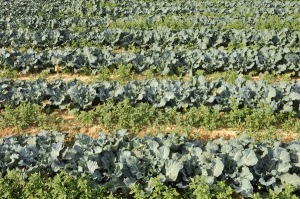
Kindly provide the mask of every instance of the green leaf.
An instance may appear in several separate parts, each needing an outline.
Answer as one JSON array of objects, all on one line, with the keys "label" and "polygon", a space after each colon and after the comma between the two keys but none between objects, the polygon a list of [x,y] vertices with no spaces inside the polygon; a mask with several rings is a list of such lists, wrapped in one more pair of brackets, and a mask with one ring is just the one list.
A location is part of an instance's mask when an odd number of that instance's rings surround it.
[{"label": "green leaf", "polygon": [[242,164],[248,166],[253,166],[257,164],[258,160],[258,157],[257,159],[256,155],[252,149],[245,149],[242,153],[243,155],[241,159]]},{"label": "green leaf", "polygon": [[270,87],[269,90],[268,95],[268,99],[270,99],[270,100],[275,97],[276,97],[276,89],[272,87]]},{"label": "green leaf", "polygon": [[293,166],[288,162],[280,162],[277,166],[277,167],[276,171],[280,173],[285,173],[289,171],[289,169]]},{"label": "green leaf", "polygon": [[266,177],[261,177],[259,180],[259,182],[263,185],[268,187],[269,186],[274,185],[272,184],[276,183],[276,179],[274,177],[270,177],[268,176]]},{"label": "green leaf", "polygon": [[94,161],[88,160],[87,163],[87,167],[89,171],[91,174],[94,173],[95,170],[98,169],[98,165],[96,161]]},{"label": "green leaf", "polygon": [[176,181],[176,180],[178,176],[179,171],[183,168],[183,164],[180,162],[172,160],[166,160],[165,164],[166,176],[168,179],[172,181]]},{"label": "green leaf", "polygon": [[164,160],[168,159],[169,158],[170,148],[166,146],[163,146],[159,147],[160,156],[158,157]]},{"label": "green leaf", "polygon": [[213,175],[216,177],[220,176],[222,174],[224,167],[224,165],[220,158],[219,157],[215,159],[213,170]]},{"label": "green leaf", "polygon": [[248,179],[243,179],[238,183],[240,184],[239,187],[238,186],[236,190],[237,192],[242,194],[242,196],[250,196],[248,195],[252,194],[253,190],[253,187],[251,183]]},{"label": "green leaf", "polygon": [[296,92],[291,92],[289,96],[292,100],[300,100],[300,94]]},{"label": "green leaf", "polygon": [[141,172],[140,172],[138,159],[136,157],[132,156],[129,156],[126,158],[126,162],[130,169],[130,170],[134,176],[138,179],[144,178],[143,177],[143,176]]},{"label": "green leaf", "polygon": [[293,174],[287,173],[280,176],[281,181],[285,183],[290,184],[298,188],[299,186],[300,188],[300,177],[296,174],[295,173]]}]

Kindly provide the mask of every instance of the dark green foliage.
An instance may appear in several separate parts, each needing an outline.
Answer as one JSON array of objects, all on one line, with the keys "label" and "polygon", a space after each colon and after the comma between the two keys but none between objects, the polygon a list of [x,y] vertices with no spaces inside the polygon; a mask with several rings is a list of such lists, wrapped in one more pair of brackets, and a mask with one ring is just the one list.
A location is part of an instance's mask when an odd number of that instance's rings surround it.
[{"label": "dark green foliage", "polygon": [[[127,128],[133,133],[129,135],[125,129],[111,135],[100,134],[96,140],[80,134],[71,142],[65,142],[64,135],[59,133],[48,134],[44,131],[34,136],[22,135],[0,138],[0,198],[170,198],[207,198],[220,199],[241,197],[295,199],[300,189],[300,145],[298,141],[288,143],[266,140],[260,142],[244,137],[227,141],[220,139],[206,143],[173,134],[160,134],[155,137],[137,137],[133,134],[149,127],[176,126],[183,131],[194,128],[216,129],[225,128],[245,129],[254,137],[264,138],[260,131],[270,133],[276,128],[296,132],[300,132],[300,83],[291,80],[292,76],[299,76],[300,57],[299,34],[300,26],[299,1],[263,1],[235,0],[229,1],[211,0],[207,1],[157,0],[73,0],[27,1],[1,1],[0,17],[0,76],[6,78],[17,78],[23,74],[40,73],[39,77],[47,77],[51,74],[66,74],[73,73],[98,76],[99,82],[84,84],[76,80],[67,82],[56,80],[49,82],[42,79],[30,82],[0,79],[0,129],[16,127],[20,130],[32,127],[47,128],[62,119],[46,113],[58,108],[72,113],[77,112],[77,121],[88,127],[97,124],[109,130]],[[140,81],[131,81],[134,73],[138,79],[142,73],[152,77],[172,77],[175,81],[151,79]],[[250,81],[243,78],[240,74],[260,74],[261,81]],[[218,79],[210,81],[199,75],[220,73]],[[289,82],[274,82],[278,75]],[[112,75],[120,82],[109,82]],[[184,81],[187,76],[190,80]]]},{"label": "dark green foliage", "polygon": [[135,105],[139,103],[146,102],[157,108],[171,108],[180,109],[204,105],[215,109],[219,111],[230,111],[231,99],[235,99],[236,103],[240,106],[248,106],[249,108],[260,109],[267,104],[271,111],[282,112],[296,112],[299,116],[299,105],[300,95],[298,91],[300,88],[299,82],[282,82],[272,85],[261,81],[255,82],[239,77],[235,80],[235,84],[229,84],[221,78],[216,80],[207,80],[202,76],[192,78],[192,80],[187,82],[178,80],[164,80],[150,79],[146,80],[129,82],[123,85],[117,82],[98,82],[91,84],[85,84],[77,80],[66,82],[59,80],[54,80],[49,82],[45,80],[37,80],[29,82],[8,80],[4,79],[0,81],[0,85],[2,89],[0,96],[2,100],[0,104],[3,107],[7,105],[16,106],[23,102],[37,103],[41,105],[43,101],[48,101],[48,105],[54,108],[67,109],[82,109],[86,110],[90,109],[95,105],[111,100],[115,103],[128,98],[131,104]]},{"label": "dark green foliage", "polygon": [[[142,191],[132,192],[136,194],[146,194],[153,191],[160,195],[160,190],[164,190],[165,194],[177,196],[175,188],[186,188],[197,175],[205,176],[205,181],[210,186],[211,196],[223,198],[231,194],[231,190],[226,188],[225,184],[219,184],[215,187],[215,182],[221,180],[225,181],[227,185],[232,187],[235,192],[248,197],[258,189],[265,192],[272,188],[277,192],[281,192],[285,184],[289,184],[299,191],[300,185],[299,166],[299,155],[300,145],[298,141],[287,143],[276,141],[267,140],[260,142],[244,137],[226,141],[222,139],[202,143],[198,140],[191,140],[184,136],[177,136],[173,134],[159,135],[155,137],[145,136],[141,138],[130,135],[123,129],[112,135],[99,134],[98,139],[93,139],[80,133],[71,145],[66,145],[63,134],[42,132],[37,136],[20,135],[0,139],[0,169],[4,173],[17,168],[22,169],[25,176],[35,172],[47,173],[53,175],[63,170],[72,175],[87,175],[101,185],[113,185],[109,190],[114,192],[118,190],[128,194],[130,187],[136,183]],[[152,181],[155,185],[160,182],[150,180],[157,177],[161,183],[160,188],[151,184]],[[195,188],[194,192],[205,192],[202,188]],[[164,184],[173,188],[162,187]]]},{"label": "dark green foliage", "polygon": [[[201,47],[204,49],[192,49],[174,50],[173,47],[166,49],[162,49],[161,47],[155,46],[148,50],[141,50],[141,52],[130,52],[126,51],[121,53],[113,51],[109,49],[84,46],[86,47],[75,49],[49,49],[41,51],[36,51],[32,49],[25,52],[17,50],[0,49],[0,65],[6,66],[24,73],[41,71],[50,68],[54,72],[60,72],[54,69],[59,65],[61,71],[65,70],[76,73],[80,72],[84,74],[92,72],[94,74],[101,71],[99,66],[111,67],[115,67],[120,64],[127,66],[132,65],[132,72],[141,73],[148,69],[150,69],[161,75],[176,74],[179,67],[182,74],[189,74],[198,70],[204,70],[208,73],[219,71],[229,71],[234,68],[238,73],[248,73],[252,71],[261,72],[268,72],[272,71],[281,74],[292,72],[298,73],[297,69],[299,64],[299,55],[300,51],[299,47],[293,47],[293,53],[291,48],[285,47],[280,48],[271,46],[267,46],[254,48],[247,47],[227,50],[224,48],[211,48]],[[37,58],[41,64],[36,67]]]}]

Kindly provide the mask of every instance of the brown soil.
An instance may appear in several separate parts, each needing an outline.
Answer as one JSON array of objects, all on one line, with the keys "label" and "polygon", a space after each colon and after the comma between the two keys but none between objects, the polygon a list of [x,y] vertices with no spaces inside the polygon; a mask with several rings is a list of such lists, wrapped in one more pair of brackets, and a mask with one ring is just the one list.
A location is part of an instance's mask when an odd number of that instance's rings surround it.
[{"label": "brown soil", "polygon": [[[234,138],[240,135],[243,130],[239,129],[233,129],[225,128],[223,129],[209,130],[201,128],[197,128],[193,127],[188,129],[183,126],[173,125],[162,125],[160,126],[147,126],[137,133],[137,136],[151,135],[155,135],[159,133],[175,133],[179,134],[186,133],[190,136],[195,138],[199,138],[202,140],[207,140],[216,139],[221,137],[225,139],[229,139]],[[96,138],[98,137],[98,133],[101,132],[110,133],[110,131],[103,126],[97,125],[85,126],[76,120],[76,116],[70,114],[66,111],[56,110],[51,114],[55,119],[51,120],[46,129],[44,130],[54,130],[67,133],[67,139],[71,139],[75,135],[79,133],[83,133],[89,136]],[[43,128],[35,126],[31,126],[26,129],[21,130],[16,127],[0,128],[0,137],[11,135],[22,134],[24,133],[29,134],[37,134]],[[289,141],[297,139],[297,133],[293,132],[286,132],[278,128],[276,132],[273,136],[274,140],[276,137],[281,137],[283,141]],[[264,132],[258,132],[263,135],[264,135]],[[63,122],[59,123],[59,118]]]},{"label": "brown soil", "polygon": [[[60,79],[64,81],[70,81],[76,79],[81,81],[85,83],[89,83],[97,81],[97,75],[91,75],[71,74],[62,74],[59,73],[55,74],[50,74],[43,77],[39,75],[32,74],[28,74],[26,75],[20,74],[15,78],[12,79],[19,80],[30,81],[35,80],[41,78],[46,79],[50,81],[51,80]],[[128,77],[127,80],[122,79],[119,75],[112,74],[109,78],[110,81],[118,81],[123,80],[123,82],[125,82],[133,80],[142,80],[146,78],[148,78],[144,75],[140,74],[135,74]],[[261,80],[261,76],[252,76],[250,80],[257,81]],[[158,78],[173,79],[174,79],[174,77],[170,77],[166,76],[166,77],[161,76],[157,76]],[[185,76],[181,78],[185,81],[187,81],[191,78],[189,76]],[[291,79],[295,81],[300,81],[300,77],[292,77]],[[279,76],[276,81],[282,81],[283,79]],[[208,79],[212,79],[209,77],[208,75]]]},{"label": "brown soil", "polygon": [[[94,77],[92,76],[85,75],[71,74],[50,74],[52,75],[47,75],[45,79],[50,80],[60,79],[64,81],[68,81],[76,79],[81,81],[84,82],[88,83],[92,81]],[[21,76],[13,79],[19,80],[30,81],[35,80],[41,77],[35,75],[29,74],[31,75]]]},{"label": "brown soil", "polygon": [[[97,138],[99,132],[110,133],[112,132],[99,125],[85,126],[76,121],[75,117],[64,112],[57,112],[53,113],[56,114],[63,118],[63,124],[51,124],[51,128],[48,130],[55,130],[59,132],[63,132],[67,133],[66,140],[68,141],[72,140],[77,133],[82,133],[94,138]],[[197,139],[206,140],[211,140],[219,138],[229,139],[234,138],[240,135],[241,131],[234,129],[226,129],[208,130],[200,128],[192,128],[187,132],[190,137]],[[141,130],[137,135],[139,137],[146,135],[156,135],[159,133],[175,133],[180,134],[185,133],[183,127],[174,125],[173,126],[167,125],[166,126],[152,127],[146,127]],[[33,126],[23,130],[20,130],[15,127],[11,127],[0,129],[0,137],[26,133],[27,134],[36,134],[40,132],[41,128]],[[296,133],[289,133],[282,131],[278,131],[278,133],[273,136],[274,140],[276,135],[282,137],[282,141],[291,141],[296,139],[297,135]]]},{"label": "brown soil", "polygon": [[[12,79],[16,80],[27,81],[31,81],[36,80],[40,78],[42,79],[46,79],[49,81],[59,79],[65,81],[70,81],[76,79],[82,81],[80,82],[89,83],[100,81],[97,75],[91,75],[71,74],[62,74],[58,73],[56,74],[50,74],[46,76],[41,76],[32,74],[24,75],[21,74],[19,75],[15,78]],[[146,78],[146,76],[139,74],[135,74],[125,78],[120,77],[120,75],[114,75],[114,74],[109,77],[109,81],[120,81],[127,82],[133,80],[142,80]]]},{"label": "brown soil", "polygon": [[[262,80],[261,79],[261,77],[259,76],[253,76],[252,75],[251,80],[256,81]],[[298,81],[300,81],[300,77],[291,77],[291,80]],[[277,81],[283,81],[283,78],[277,77],[279,78],[276,78]]]}]

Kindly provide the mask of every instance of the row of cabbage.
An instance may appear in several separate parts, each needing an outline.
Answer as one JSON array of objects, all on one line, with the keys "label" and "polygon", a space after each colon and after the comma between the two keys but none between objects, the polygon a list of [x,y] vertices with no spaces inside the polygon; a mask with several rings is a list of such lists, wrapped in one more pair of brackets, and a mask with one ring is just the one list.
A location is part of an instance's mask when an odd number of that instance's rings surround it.
[{"label": "row of cabbage", "polygon": [[127,1],[118,3],[113,7],[104,8],[99,5],[99,1],[95,0],[88,3],[84,2],[86,1],[79,0],[75,2],[71,0],[69,0],[69,6],[67,7],[65,12],[73,13],[75,12],[86,15],[99,16],[99,15],[103,16],[120,17],[134,15],[144,15],[169,14],[192,14],[198,12],[203,13],[207,12],[212,13],[219,13],[223,15],[228,15],[234,13],[255,13],[255,15],[268,14],[277,14],[282,16],[286,16],[291,15],[299,12],[298,6],[300,5],[298,1],[269,1],[265,2],[259,1],[250,2],[246,0],[233,2],[225,1],[216,2],[210,1],[196,1],[192,0],[188,1],[179,1],[169,2],[161,1],[159,2],[155,1],[151,2],[139,1]]},{"label": "row of cabbage", "polygon": [[164,48],[155,44],[151,49],[138,52],[132,52],[128,51],[122,52],[114,52],[113,49],[106,49],[91,47],[87,47],[74,49],[68,48],[39,51],[31,48],[24,52],[17,49],[10,50],[6,48],[0,48],[0,66],[5,67],[26,73],[35,71],[35,72],[47,69],[55,69],[55,66],[59,66],[61,70],[66,70],[74,72],[82,72],[85,67],[94,73],[98,73],[101,69],[109,67],[116,67],[119,65],[132,65],[132,70],[138,73],[151,69],[153,71],[163,75],[180,73],[183,74],[190,74],[198,70],[203,70],[208,73],[218,71],[234,70],[240,73],[248,73],[252,71],[259,72],[271,71],[280,74],[294,71],[296,75],[299,75],[300,57],[300,48],[279,48],[275,46],[263,47],[245,47],[232,50],[228,50],[223,47],[215,48],[210,48],[206,50],[197,49],[193,50],[183,49],[175,50],[172,46]]},{"label": "row of cabbage", "polygon": [[3,78],[0,82],[0,106],[3,107],[7,105],[17,106],[23,102],[35,103],[62,109],[89,109],[98,104],[110,100],[117,102],[124,100],[127,97],[132,104],[144,102],[148,103],[158,108],[171,108],[179,109],[183,108],[203,105],[211,107],[221,111],[228,111],[232,105],[232,99],[235,99],[235,103],[252,108],[263,108],[260,104],[267,104],[273,111],[292,112],[300,113],[300,82],[280,82],[276,84],[268,84],[262,81],[255,82],[241,78],[237,78],[234,85],[228,83],[221,79],[210,81],[201,76],[197,78],[195,76],[192,81],[186,82],[175,80],[161,80],[151,79],[140,81],[133,81],[123,85],[117,82],[99,82],[91,84],[85,84],[77,80],[67,81],[57,80],[47,81],[42,79],[33,81],[15,81]]},{"label": "row of cabbage", "polygon": [[58,133],[49,133],[44,131],[37,135],[20,135],[1,138],[0,143],[0,169],[2,173],[15,169],[21,170],[26,176],[36,172],[46,172],[51,175],[63,170],[72,175],[81,174],[87,174],[96,182],[102,185],[113,184],[112,191],[122,190],[126,193],[133,183],[139,183],[146,190],[152,192],[147,182],[152,178],[159,177],[160,181],[166,184],[174,186],[180,189],[187,187],[191,179],[197,175],[205,176],[207,184],[212,184],[219,180],[225,181],[244,197],[250,196],[257,189],[263,190],[274,189],[278,192],[282,191],[283,183],[287,183],[300,190],[300,157],[299,153],[300,145],[297,141],[288,143],[266,140],[260,143],[245,137],[226,141],[222,139],[211,141],[205,144],[197,140],[193,141],[184,136],[179,136],[167,134],[154,137],[149,136],[141,137],[129,136],[126,130],[119,130],[115,134],[108,136],[102,133],[95,139],[81,134],[77,135],[73,144],[67,144],[64,140],[64,134]]},{"label": "row of cabbage", "polygon": [[166,27],[161,27],[155,30],[144,30],[122,29],[89,30],[85,29],[81,31],[72,30],[59,28],[57,29],[44,28],[43,30],[30,30],[21,28],[12,30],[0,31],[0,47],[28,47],[47,48],[62,47],[68,45],[76,46],[85,45],[101,46],[122,47],[134,46],[138,48],[148,48],[152,46],[167,46],[180,47],[185,44],[189,48],[195,48],[202,49],[224,47],[233,46],[231,47],[248,46],[275,46],[279,48],[300,48],[300,31],[291,31],[290,29],[274,30],[251,30],[243,29],[239,30],[235,29],[229,30],[214,30],[209,27],[202,27],[198,29],[186,29],[174,31]]},{"label": "row of cabbage", "polygon": [[54,29],[59,28],[68,28],[70,29],[78,27],[91,28],[104,30],[107,28],[117,26],[122,26],[134,29],[152,29],[159,25],[164,26],[162,25],[173,27],[174,31],[183,27],[175,27],[179,24],[185,28],[192,28],[197,29],[206,26],[210,27],[212,29],[232,29],[236,28],[241,29],[254,29],[278,29],[289,28],[293,30],[299,30],[299,16],[293,17],[280,17],[276,15],[263,17],[250,17],[230,16],[210,17],[197,13],[190,15],[167,15],[161,14],[145,16],[137,16],[133,15],[116,19],[111,19],[110,17],[92,18],[73,16],[64,16],[66,15],[51,17],[51,18],[41,15],[28,15],[20,17],[10,16],[9,15],[4,18],[0,18],[0,26],[2,30],[9,30],[21,28],[26,28],[34,30],[42,30],[45,28],[50,28]]},{"label": "row of cabbage", "polygon": [[[205,12],[226,14],[239,13],[255,13],[255,17],[264,14],[277,14],[283,16],[291,15],[295,13],[299,13],[299,1],[253,1],[250,2],[246,0],[240,1],[219,1],[221,2],[209,1],[201,2],[192,0],[186,1],[172,1],[168,2],[162,1],[157,2],[155,1],[151,2],[147,1],[122,1],[110,2],[94,0],[88,2],[81,0],[50,1],[46,4],[42,1],[36,1],[32,2],[28,1],[7,1],[1,0],[1,4],[3,5],[3,9],[1,9],[0,14],[5,15],[23,16],[33,14],[40,14],[42,10],[49,14],[54,15],[60,14],[62,10],[64,14],[70,15],[87,16],[96,16],[101,17],[105,16],[116,17],[121,17],[133,15],[179,14],[192,14],[196,12]],[[13,7],[16,10],[11,14],[10,9]]]}]

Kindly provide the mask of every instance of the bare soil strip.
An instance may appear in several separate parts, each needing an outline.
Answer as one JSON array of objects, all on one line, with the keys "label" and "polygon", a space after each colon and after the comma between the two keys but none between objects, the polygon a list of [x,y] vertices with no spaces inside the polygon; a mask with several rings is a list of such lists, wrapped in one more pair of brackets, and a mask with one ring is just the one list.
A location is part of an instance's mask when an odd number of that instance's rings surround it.
[{"label": "bare soil strip", "polygon": [[[107,133],[108,134],[113,132],[108,130],[104,126],[98,125],[85,126],[81,124],[76,120],[75,116],[62,111],[59,111],[54,113],[61,117],[64,121],[60,124],[54,123],[49,124],[50,128],[48,129],[42,129],[41,127],[31,126],[25,129],[21,130],[16,127],[12,127],[4,128],[0,129],[0,137],[8,136],[26,133],[27,134],[36,134],[43,130],[63,132],[67,134],[66,140],[71,140],[77,134],[82,133],[94,138],[97,138],[99,132]],[[242,134],[242,131],[237,129],[225,129],[227,128],[213,130],[209,130],[201,128],[197,128],[193,127],[188,129],[182,126],[172,125],[163,125],[156,127],[147,127],[143,128],[140,132],[136,133],[137,136],[152,135],[156,135],[159,133],[173,133],[182,134],[187,133],[191,138],[200,139],[204,141],[220,138],[229,139],[234,138]],[[293,132],[285,132],[282,130],[278,129],[276,133],[269,135],[263,131],[255,134],[260,135],[265,135],[270,138],[274,139],[277,137],[281,137],[282,141],[291,141],[297,139],[297,133]]]},{"label": "bare soil strip", "polygon": [[[192,138],[200,139],[206,141],[221,138],[225,139],[229,139],[236,138],[243,133],[236,130],[230,129],[225,129],[209,130],[198,128],[192,128],[188,135]],[[77,126],[73,124],[73,125],[55,131],[66,133],[67,135],[66,140],[71,140],[76,134],[82,133],[91,137],[96,138],[98,137],[98,133],[104,133],[108,134],[112,133],[103,127],[99,125],[94,125],[89,127]],[[21,131],[14,127],[9,127],[11,128],[0,129],[0,137],[16,135],[23,134],[38,134],[42,129],[38,127],[30,127]],[[152,127],[145,128],[140,132],[135,135],[140,137],[146,135],[151,135],[155,136],[159,133],[175,133],[180,134],[185,132],[177,132],[178,127],[173,128],[168,126],[157,128],[150,128]],[[279,135],[275,135],[271,138],[275,139],[277,137],[281,137],[281,141],[287,142],[292,141],[297,139],[297,133],[287,133],[281,132],[283,133]],[[45,130],[54,131],[54,129],[43,129]]]},{"label": "bare soil strip", "polygon": [[[75,79],[79,80],[84,83],[91,83],[95,82],[100,81],[100,75],[93,75],[73,74],[69,73],[65,74],[61,74],[61,73],[42,75],[38,74],[29,74],[23,75],[25,74],[18,73],[15,77],[11,78],[15,80],[31,81],[39,79],[45,79],[50,81],[52,80],[59,79],[65,81],[70,81]],[[117,81],[126,82],[134,80],[142,80],[152,78],[142,74],[133,74],[125,77],[125,78],[113,73],[108,79],[108,81]],[[182,79],[183,81],[187,81],[191,79],[191,77],[187,75],[182,77],[156,75],[155,78],[160,79]],[[262,76],[256,75],[249,78],[253,81],[257,81],[262,80]],[[207,79],[215,79],[214,74],[208,74],[210,75],[206,75]],[[284,81],[283,77],[279,75],[279,76],[274,79],[277,81]],[[300,77],[292,77],[289,79],[296,81],[300,81]]]},{"label": "bare soil strip", "polygon": [[[70,81],[76,79],[81,81],[87,83],[91,82],[96,76],[83,75],[73,74],[50,74],[52,75],[48,75],[42,79],[52,80],[59,79],[60,79],[64,81]],[[17,80],[29,81],[36,80],[42,77],[35,75],[30,74],[30,75],[23,76],[19,76],[15,78],[12,79]]]}]

